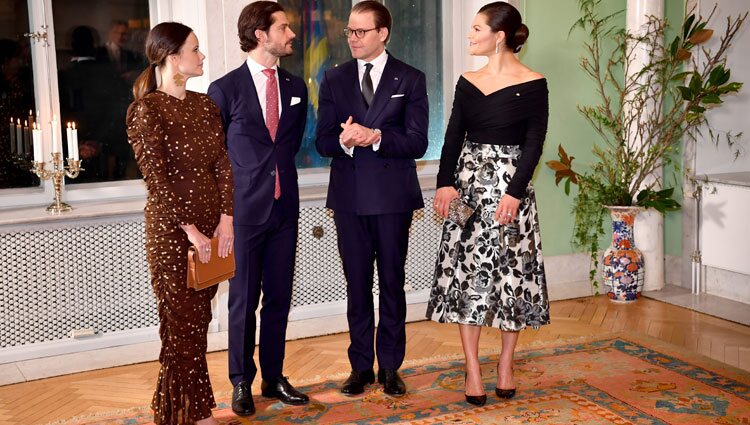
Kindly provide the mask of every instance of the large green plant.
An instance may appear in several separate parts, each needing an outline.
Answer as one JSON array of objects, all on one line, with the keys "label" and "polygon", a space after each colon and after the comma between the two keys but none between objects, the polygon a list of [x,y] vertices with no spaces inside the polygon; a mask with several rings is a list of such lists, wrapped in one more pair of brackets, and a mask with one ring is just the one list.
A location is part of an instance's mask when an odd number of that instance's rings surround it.
[{"label": "large green plant", "polygon": [[[584,44],[587,53],[580,60],[581,68],[593,81],[600,102],[595,105],[578,105],[578,109],[602,139],[592,147],[596,161],[585,171],[574,170],[572,157],[559,145],[559,160],[546,162],[555,173],[556,185],[564,182],[565,194],[570,194],[572,183],[580,186],[574,201],[575,226],[573,244],[591,253],[592,264],[590,277],[593,285],[597,287],[595,276],[598,261],[599,241],[604,232],[603,224],[607,205],[652,207],[661,212],[678,209],[680,205],[673,198],[673,188],[663,188],[662,169],[672,170],[668,175],[676,176],[679,168],[675,160],[683,137],[697,138],[701,129],[710,129],[706,110],[720,106],[725,96],[739,91],[743,83],[730,81],[730,71],[726,64],[726,52],[748,14],[728,19],[717,48],[709,49],[704,45],[715,33],[707,27],[713,13],[705,19],[688,9],[678,35],[668,42],[664,42],[668,24],[664,19],[652,16],[637,35],[623,29],[614,21],[623,11],[602,16],[599,11],[602,0],[579,0],[581,15],[570,30],[584,30],[589,38]],[[725,140],[731,145],[742,135],[708,130],[706,135],[714,141]],[[643,63],[642,69],[634,69],[637,63]]]}]

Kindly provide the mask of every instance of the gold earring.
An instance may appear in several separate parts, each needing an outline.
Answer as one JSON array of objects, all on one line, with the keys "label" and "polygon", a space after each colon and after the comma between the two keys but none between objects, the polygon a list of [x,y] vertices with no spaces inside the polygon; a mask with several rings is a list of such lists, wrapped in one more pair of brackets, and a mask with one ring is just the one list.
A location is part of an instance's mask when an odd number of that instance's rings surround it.
[{"label": "gold earring", "polygon": [[496,45],[495,54],[499,54],[499,48],[500,42],[497,42]]},{"label": "gold earring", "polygon": [[181,74],[178,71],[173,77],[173,79],[174,83],[178,86],[182,86],[185,85],[185,77]]}]

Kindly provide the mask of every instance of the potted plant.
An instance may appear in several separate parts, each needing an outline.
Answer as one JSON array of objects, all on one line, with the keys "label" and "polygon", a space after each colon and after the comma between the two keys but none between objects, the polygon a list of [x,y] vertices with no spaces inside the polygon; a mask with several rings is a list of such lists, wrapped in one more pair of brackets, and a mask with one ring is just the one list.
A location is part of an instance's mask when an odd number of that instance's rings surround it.
[{"label": "potted plant", "polygon": [[[726,66],[726,52],[748,14],[728,19],[717,48],[707,49],[704,44],[715,35],[707,26],[713,14],[705,18],[686,8],[687,12],[678,34],[668,41],[664,38],[668,25],[664,19],[652,16],[638,35],[617,27],[614,20],[620,12],[603,16],[598,11],[601,0],[579,0],[581,16],[571,29],[587,31],[586,55],[581,58],[580,66],[593,81],[600,102],[596,105],[579,105],[578,109],[602,139],[592,147],[595,162],[583,171],[573,164],[573,159],[560,144],[557,159],[546,163],[555,173],[556,184],[564,183],[565,194],[570,195],[572,183],[579,187],[574,200],[575,219],[573,244],[588,251],[591,257],[590,276],[594,289],[598,290],[597,274],[600,237],[604,234],[604,218],[608,207],[613,219],[613,242],[603,258],[604,280],[609,297],[618,301],[632,301],[638,297],[643,283],[642,257],[634,245],[632,231],[635,216],[642,208],[653,208],[662,213],[681,208],[673,197],[674,187],[663,188],[662,169],[670,170],[673,177],[679,173],[678,153],[683,137],[695,138],[703,132],[715,142],[725,140],[731,144],[739,135],[711,130],[705,111],[721,106],[724,96],[739,92],[743,84],[731,81],[730,69]],[[643,69],[634,70],[633,57],[637,54],[645,55]]]}]

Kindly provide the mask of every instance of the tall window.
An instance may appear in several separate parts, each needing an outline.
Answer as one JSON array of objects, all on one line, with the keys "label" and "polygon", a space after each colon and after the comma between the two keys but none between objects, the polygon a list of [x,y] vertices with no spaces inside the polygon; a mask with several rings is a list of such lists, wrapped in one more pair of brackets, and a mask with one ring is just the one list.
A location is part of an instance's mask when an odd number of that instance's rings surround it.
[{"label": "tall window", "polygon": [[76,122],[78,128],[79,152],[84,170],[76,179],[66,180],[70,184],[139,179],[140,175],[132,150],[127,141],[125,122],[125,115],[132,98],[131,89],[135,80],[146,65],[144,50],[145,39],[149,30],[149,15],[148,0],[123,0],[102,2],[98,0],[52,0],[53,8],[61,121],[64,126],[66,122]]},{"label": "tall window", "polygon": [[[317,154],[314,146],[318,89],[324,70],[352,59],[344,33],[353,0],[278,0],[285,9],[293,30],[298,36],[294,55],[281,59],[281,65],[294,74],[303,77],[308,85],[310,101],[307,126],[301,150],[296,159],[299,167],[304,168],[325,166],[329,162]],[[442,144],[444,117],[443,106],[442,9],[442,0],[417,0],[403,1],[387,0],[383,3],[389,8],[394,20],[391,36],[387,49],[395,57],[423,71],[427,76],[427,88],[430,105],[429,147],[424,159],[435,159],[439,157]]]},{"label": "tall window", "polygon": [[4,128],[0,133],[0,189],[39,186],[39,179],[29,171],[32,154],[30,124],[30,112],[36,110],[34,95],[33,72],[30,41],[23,35],[30,32],[28,7],[26,0],[0,0],[0,121]]}]

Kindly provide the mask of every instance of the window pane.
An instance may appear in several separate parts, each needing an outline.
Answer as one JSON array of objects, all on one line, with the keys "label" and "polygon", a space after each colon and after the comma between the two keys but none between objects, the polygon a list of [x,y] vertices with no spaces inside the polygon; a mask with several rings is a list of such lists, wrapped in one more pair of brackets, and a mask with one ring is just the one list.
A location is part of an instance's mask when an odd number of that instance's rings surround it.
[{"label": "window pane", "polygon": [[39,186],[39,179],[30,171],[32,158],[29,126],[30,112],[36,110],[34,95],[33,77],[30,41],[23,35],[30,32],[28,8],[26,0],[0,0],[0,70],[0,125],[0,189]]},{"label": "window pane", "polygon": [[[281,65],[294,74],[303,77],[308,84],[310,101],[306,131],[300,152],[297,156],[297,165],[302,168],[326,166],[329,161],[319,156],[314,146],[318,87],[325,69],[350,60],[351,56],[346,39],[343,34],[353,2],[349,0],[279,0],[286,12],[297,38],[294,55],[281,59]],[[435,159],[439,157],[443,139],[442,44],[442,30],[441,1],[429,0],[413,0],[408,1],[385,1],[394,19],[392,37],[387,47],[389,52],[401,60],[423,71],[428,76],[427,83],[430,105],[429,149],[424,159]]]},{"label": "window pane", "polygon": [[[79,152],[84,170],[77,179],[67,179],[68,184],[138,179],[140,174],[126,136],[125,115],[132,98],[131,90],[134,81],[145,67],[144,42],[149,29],[149,17],[148,0],[123,0],[103,2],[96,0],[52,0],[53,8],[61,118],[62,126],[71,121],[76,122],[78,130]],[[62,144],[67,151],[67,143]]]},{"label": "window pane", "polygon": [[401,60],[423,71],[427,77],[427,92],[429,97],[430,121],[428,136],[429,143],[428,150],[423,159],[439,159],[443,143],[444,133],[444,127],[443,72],[442,1],[428,0],[413,0],[409,1],[397,0],[387,0],[383,2],[389,9],[394,19],[392,35],[388,45],[388,50]]}]

